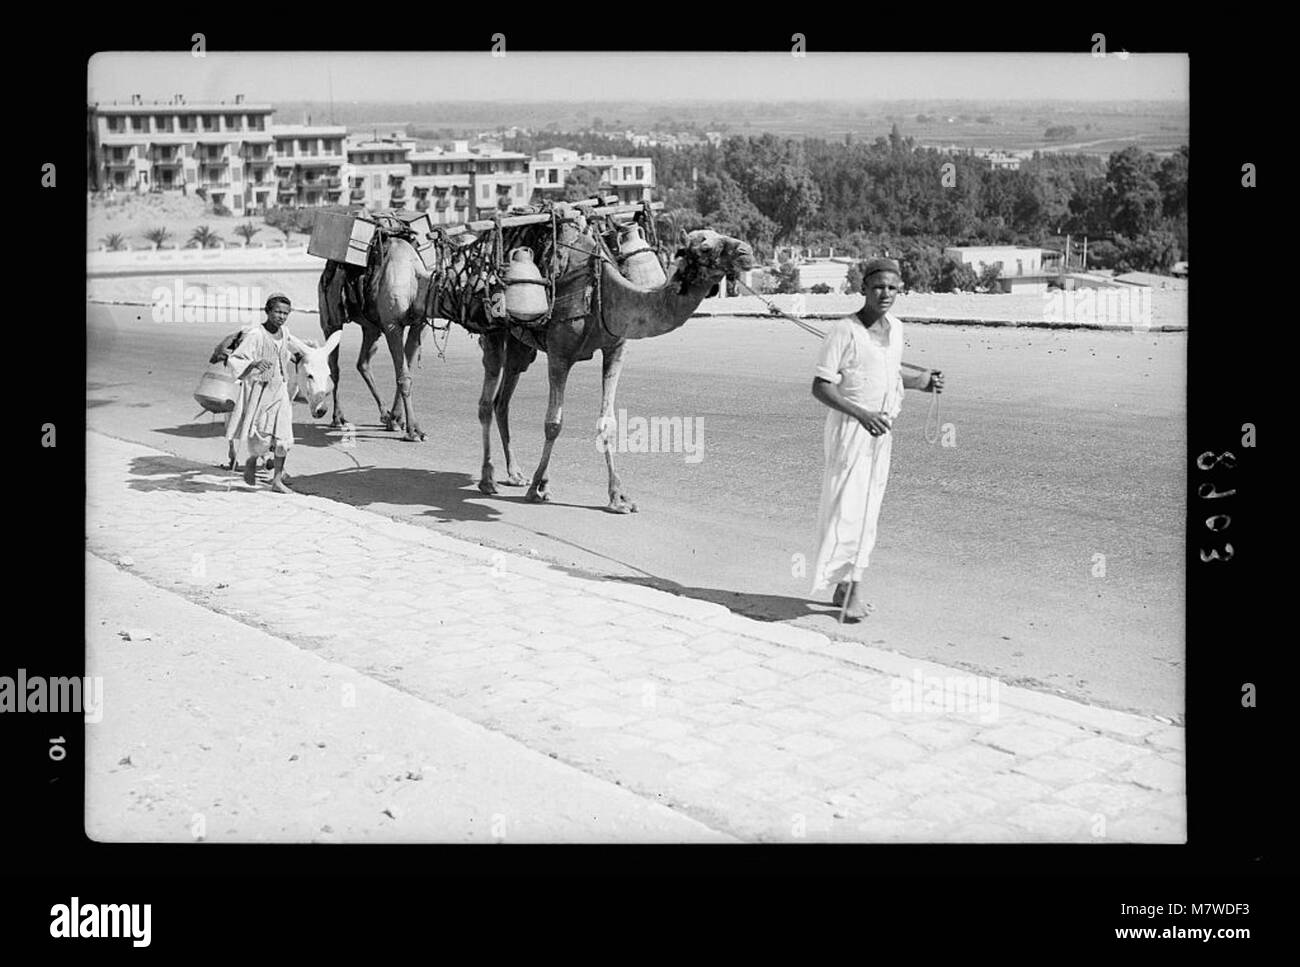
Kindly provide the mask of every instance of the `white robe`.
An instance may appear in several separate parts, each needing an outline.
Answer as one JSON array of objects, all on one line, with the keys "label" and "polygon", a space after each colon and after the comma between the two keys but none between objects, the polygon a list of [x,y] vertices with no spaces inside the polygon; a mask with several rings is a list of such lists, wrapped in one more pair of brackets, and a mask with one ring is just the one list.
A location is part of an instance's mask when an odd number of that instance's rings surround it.
[{"label": "white robe", "polygon": [[[856,419],[835,409],[828,409],[824,432],[825,467],[818,512],[819,545],[815,561],[812,594],[817,596],[833,584],[860,580],[875,543],[879,515],[889,473],[892,432],[874,438]],[[900,367],[903,344],[903,325],[897,318],[887,314],[888,334],[870,331],[854,316],[838,319],[826,334],[817,362],[816,376],[837,385],[846,398],[871,411],[883,411],[893,420],[901,410],[904,389]]]},{"label": "white robe", "polygon": [[[250,456],[259,456],[273,449],[276,455],[283,456],[294,443],[292,427],[292,401],[290,383],[292,356],[305,350],[305,346],[283,326],[278,341],[260,324],[247,330],[239,346],[230,354],[228,362],[233,372],[241,380],[240,392],[228,417],[225,434],[226,439],[244,443]],[[265,359],[273,364],[269,370],[260,374],[252,369],[252,363]]]}]

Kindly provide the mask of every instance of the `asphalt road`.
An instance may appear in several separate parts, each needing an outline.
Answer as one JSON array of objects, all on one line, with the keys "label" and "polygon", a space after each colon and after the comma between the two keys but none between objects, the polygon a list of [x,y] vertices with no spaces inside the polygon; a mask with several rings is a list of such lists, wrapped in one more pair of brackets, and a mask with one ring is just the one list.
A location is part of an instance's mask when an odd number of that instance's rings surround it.
[{"label": "asphalt road", "polygon": [[[569,380],[564,427],[550,469],[552,504],[526,504],[520,487],[490,498],[478,493],[480,355],[473,337],[453,327],[444,362],[426,338],[423,363],[415,376],[415,403],[428,441],[408,444],[379,428],[376,409],[353,366],[360,328],[347,326],[343,344],[345,410],[358,423],[354,447],[298,403],[289,472],[296,487],[497,547],[521,551],[576,569],[719,602],[754,618],[790,622],[1099,704],[1183,720],[1186,334],[1024,330],[915,325],[908,328],[906,359],[944,369],[948,381],[939,412],[949,446],[925,444],[922,431],[930,396],[910,391],[896,425],[893,466],[867,586],[878,613],[858,626],[838,626],[828,603],[808,601],[825,410],[809,394],[817,340],[785,321],[729,318],[692,321],[673,334],[629,345],[617,405],[629,417],[680,417],[703,430],[699,457],[682,452],[618,454],[618,468],[640,514],[607,514],[604,459],[593,444],[600,392],[599,360],[578,364]],[[156,324],[144,308],[91,305],[88,309],[87,421],[94,430],[212,464],[223,458],[222,424],[202,415],[191,396],[213,344],[237,326],[229,321]],[[545,361],[540,356],[515,393],[512,425],[522,468],[529,476],[541,449],[546,395]],[[416,599],[438,592],[417,573],[393,573],[392,581]],[[382,394],[393,393],[391,363],[382,347],[374,370]],[[294,314],[288,325],[298,335],[320,337],[315,315]]]}]

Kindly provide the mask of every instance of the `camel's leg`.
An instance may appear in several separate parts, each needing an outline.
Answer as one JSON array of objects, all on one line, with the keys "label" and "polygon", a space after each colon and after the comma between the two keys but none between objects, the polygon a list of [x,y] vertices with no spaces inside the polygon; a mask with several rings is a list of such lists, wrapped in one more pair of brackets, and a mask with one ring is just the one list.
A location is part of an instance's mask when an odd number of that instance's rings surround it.
[{"label": "camel's leg", "polygon": [[505,483],[514,486],[522,486],[526,481],[517,464],[511,444],[509,425],[509,409],[511,400],[521,374],[531,363],[536,354],[535,350],[507,337],[503,342],[506,356],[503,377],[494,402],[494,408],[506,462],[507,476]]},{"label": "camel's leg", "polygon": [[494,400],[497,396],[501,371],[506,352],[507,333],[493,333],[480,336],[479,341],[482,352],[484,378],[478,406],[478,419],[481,427],[483,456],[480,479],[478,489],[485,494],[496,494],[495,471],[491,458],[491,426]]},{"label": "camel's leg", "polygon": [[378,348],[377,343],[381,331],[369,325],[363,325],[363,337],[356,364],[356,368],[373,397],[378,408],[381,425],[386,429],[391,429],[391,414],[384,409],[384,404],[378,393],[371,371],[371,365]]},{"label": "camel's leg", "polygon": [[554,444],[562,429],[562,409],[566,383],[573,361],[558,354],[549,354],[548,360],[549,397],[545,425],[545,441],[542,456],[526,496],[530,502],[544,502],[550,499],[546,473]]},{"label": "camel's leg", "polygon": [[[326,341],[334,332],[342,329],[347,320],[347,311],[343,301],[342,279],[338,276],[340,271],[333,263],[328,263],[318,283],[318,304],[320,324]],[[335,427],[345,426],[347,422],[341,408],[339,398],[340,384],[339,354],[342,342],[331,352],[328,358],[332,382],[333,416],[331,425]]]},{"label": "camel's leg", "polygon": [[[405,354],[407,373],[413,374],[420,359],[422,348],[422,332],[423,322],[411,325],[407,331],[405,346]],[[398,425],[403,427],[407,426],[407,417],[403,412],[400,385],[395,391],[395,395],[391,412]]]},{"label": "camel's leg", "polygon": [[621,480],[614,467],[613,453],[617,438],[617,425],[614,413],[615,396],[622,365],[626,342],[620,342],[616,345],[602,350],[602,368],[603,376],[601,416],[598,423],[597,446],[604,452],[608,471],[609,500],[608,509],[615,513],[636,513],[637,505],[623,493]]},{"label": "camel's leg", "polygon": [[401,397],[402,411],[405,415],[406,431],[401,439],[410,442],[421,442],[425,437],[414,418],[410,399],[411,395],[412,378],[406,364],[403,345],[403,327],[395,326],[385,332],[397,377],[398,390]]}]

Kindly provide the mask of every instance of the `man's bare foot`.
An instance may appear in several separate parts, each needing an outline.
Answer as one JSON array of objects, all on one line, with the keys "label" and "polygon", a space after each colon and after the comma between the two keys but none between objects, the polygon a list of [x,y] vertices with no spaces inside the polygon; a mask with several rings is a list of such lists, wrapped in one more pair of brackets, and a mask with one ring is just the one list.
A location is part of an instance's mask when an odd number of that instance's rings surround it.
[{"label": "man's bare foot", "polygon": [[854,623],[867,617],[873,613],[875,609],[873,605],[863,599],[860,592],[861,585],[854,585],[853,590],[843,617],[844,623]]},{"label": "man's bare foot", "polygon": [[245,463],[243,477],[245,483],[249,486],[256,486],[257,457],[249,457]]},{"label": "man's bare foot", "polygon": [[295,494],[296,491],[287,486],[282,477],[277,477],[271,481],[271,489],[276,492],[290,494]]}]

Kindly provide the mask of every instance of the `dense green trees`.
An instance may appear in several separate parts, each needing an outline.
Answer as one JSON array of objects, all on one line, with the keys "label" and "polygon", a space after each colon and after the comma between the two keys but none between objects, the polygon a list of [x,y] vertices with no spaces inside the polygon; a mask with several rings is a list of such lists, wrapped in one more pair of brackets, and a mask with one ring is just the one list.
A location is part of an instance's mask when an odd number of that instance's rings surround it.
[{"label": "dense green trees", "polygon": [[[546,147],[554,140],[592,153],[649,155],[654,163],[659,196],[681,226],[708,226],[746,239],[766,258],[778,243],[835,248],[836,254],[860,257],[889,254],[904,261],[906,284],[915,289],[968,282],[955,267],[944,275],[941,252],[948,245],[1005,244],[1058,247],[1064,234],[1089,237],[1091,267],[1160,271],[1187,257],[1187,147],[1163,160],[1134,146],[1111,154],[1109,158],[1051,152],[1037,153],[1014,171],[994,168],[972,154],[919,147],[895,124],[889,135],[872,142],[781,139],[769,133],[756,137],[729,136],[719,147],[704,144],[671,151],[660,147],[636,149],[625,141],[589,132],[578,139],[545,135]],[[510,145],[517,150],[532,150],[521,142]]]}]

